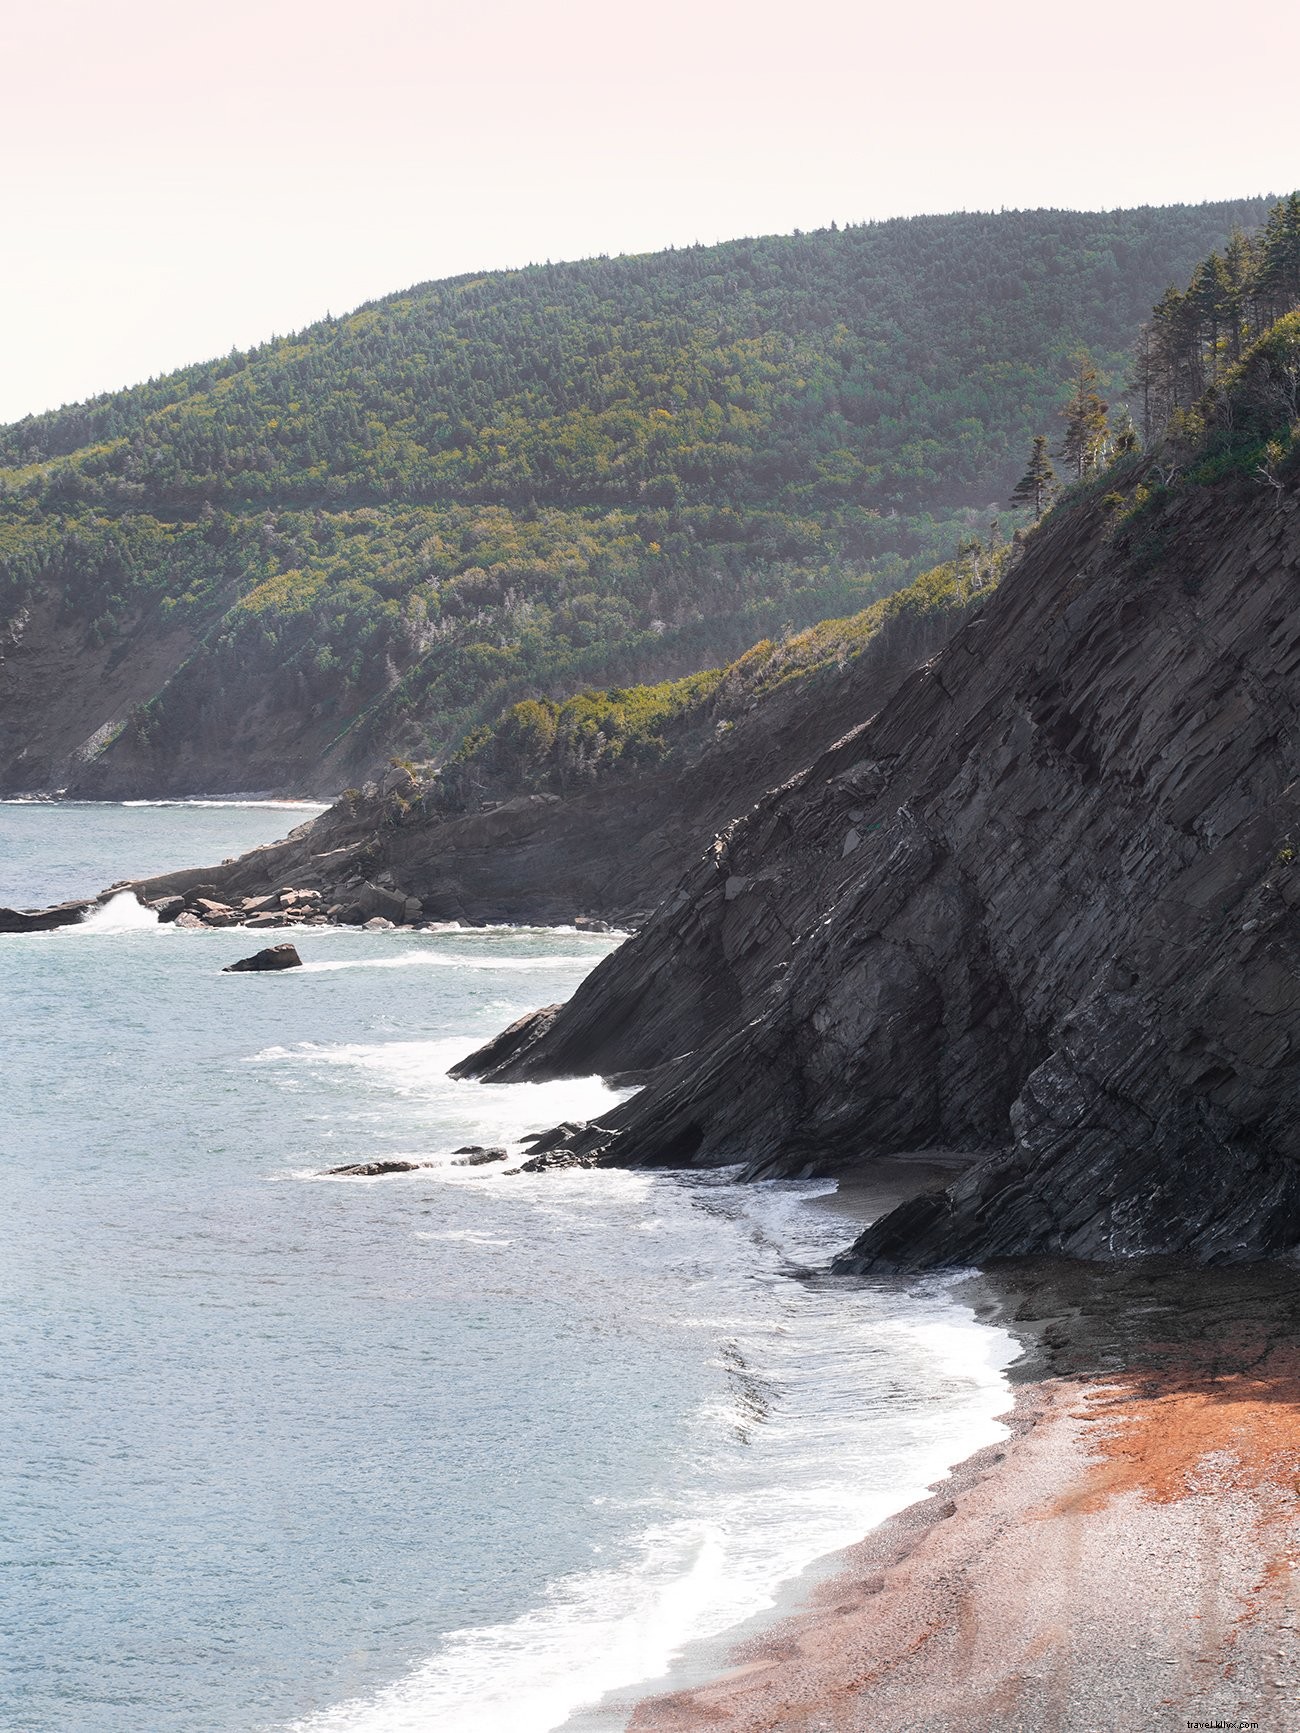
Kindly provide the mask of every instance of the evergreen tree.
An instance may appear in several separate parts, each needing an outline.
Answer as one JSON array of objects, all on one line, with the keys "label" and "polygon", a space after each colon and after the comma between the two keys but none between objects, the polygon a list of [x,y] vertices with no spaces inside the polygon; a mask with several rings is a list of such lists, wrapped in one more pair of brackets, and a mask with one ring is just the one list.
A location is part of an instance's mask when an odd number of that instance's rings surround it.
[{"label": "evergreen tree", "polygon": [[1056,475],[1050,456],[1048,438],[1040,433],[1034,439],[1026,471],[1013,490],[1009,501],[1014,506],[1030,506],[1036,519],[1041,516],[1048,498],[1055,487]]},{"label": "evergreen tree", "polygon": [[1107,405],[1097,391],[1099,377],[1087,352],[1081,352],[1076,359],[1072,394],[1063,411],[1065,431],[1059,455],[1074,472],[1076,479],[1083,479],[1096,467],[1104,451],[1108,432]]}]

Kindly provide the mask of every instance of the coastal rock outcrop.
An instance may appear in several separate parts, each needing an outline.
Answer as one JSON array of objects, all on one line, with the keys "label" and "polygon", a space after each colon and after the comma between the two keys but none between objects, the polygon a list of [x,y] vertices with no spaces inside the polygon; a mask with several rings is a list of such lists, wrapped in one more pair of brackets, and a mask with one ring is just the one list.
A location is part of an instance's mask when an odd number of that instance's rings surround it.
[{"label": "coastal rock outcrop", "polygon": [[12,934],[51,931],[60,927],[77,924],[97,906],[92,900],[67,902],[37,910],[26,910],[0,908],[0,933]]},{"label": "coastal rock outcrop", "polygon": [[723,831],[642,930],[594,971],[565,1006],[522,1021],[458,1070],[502,1080],[647,1069],[646,1088],[563,1145],[586,1158],[622,1164],[743,1164],[748,1176],[839,1172],[894,1152],[939,1147],[968,1152],[973,1166],[946,1191],[903,1206],[870,1228],[837,1267],[856,1271],[1046,1252],[1086,1256],[1169,1250],[1218,1260],[1276,1253],[1300,1244],[1300,514],[1295,477],[1271,493],[1245,479],[1181,487],[1143,507],[1147,469],[1128,470],[1128,497],[1080,498],[1052,513],[987,608],[882,707]]},{"label": "coastal rock outcrop", "polygon": [[295,946],[290,943],[282,943],[262,950],[225,967],[222,972],[271,972],[302,967],[302,960]]},{"label": "coastal rock outcrop", "polygon": [[127,887],[149,904],[181,898],[180,912],[205,925],[271,926],[521,922],[568,923],[594,933],[640,923],[671,888],[706,838],[755,801],[771,784],[797,772],[820,747],[873,711],[981,605],[986,592],[976,590],[962,601],[923,596],[884,622],[845,664],[779,683],[678,762],[644,765],[564,795],[496,789],[508,798],[473,797],[462,812],[411,802],[408,776],[402,789],[371,783],[345,794],[328,811],[275,842],[221,864],[155,875]]}]

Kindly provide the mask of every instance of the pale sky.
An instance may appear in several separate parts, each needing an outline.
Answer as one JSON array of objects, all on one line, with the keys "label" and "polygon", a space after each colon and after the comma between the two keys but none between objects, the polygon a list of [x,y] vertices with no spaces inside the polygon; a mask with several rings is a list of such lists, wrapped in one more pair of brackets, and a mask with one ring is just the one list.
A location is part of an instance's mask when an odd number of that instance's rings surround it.
[{"label": "pale sky", "polygon": [[318,0],[0,0],[0,422],[247,345],[416,282],[461,272],[922,212],[1048,205],[1095,208],[1247,196],[1300,185],[1300,139],[1293,124],[1300,15],[1298,0],[1258,0],[1243,12],[1196,0],[1092,0],[1075,8],[1018,0],[847,5],[840,0],[660,0],[641,7],[611,0],[392,0],[370,7]]}]

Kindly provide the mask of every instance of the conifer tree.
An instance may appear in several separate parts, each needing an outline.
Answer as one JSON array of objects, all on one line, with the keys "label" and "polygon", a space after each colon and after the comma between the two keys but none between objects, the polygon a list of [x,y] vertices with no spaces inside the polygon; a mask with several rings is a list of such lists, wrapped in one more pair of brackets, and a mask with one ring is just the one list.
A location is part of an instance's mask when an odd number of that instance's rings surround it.
[{"label": "conifer tree", "polygon": [[1104,451],[1108,431],[1107,406],[1097,391],[1098,374],[1086,352],[1081,352],[1076,359],[1072,394],[1063,411],[1065,431],[1059,455],[1074,472],[1076,479],[1083,479],[1096,467]]},{"label": "conifer tree", "polygon": [[1040,434],[1035,436],[1025,474],[1016,485],[1010,497],[1012,506],[1031,506],[1036,519],[1041,516],[1048,498],[1055,487],[1056,475],[1051,459],[1047,436]]}]

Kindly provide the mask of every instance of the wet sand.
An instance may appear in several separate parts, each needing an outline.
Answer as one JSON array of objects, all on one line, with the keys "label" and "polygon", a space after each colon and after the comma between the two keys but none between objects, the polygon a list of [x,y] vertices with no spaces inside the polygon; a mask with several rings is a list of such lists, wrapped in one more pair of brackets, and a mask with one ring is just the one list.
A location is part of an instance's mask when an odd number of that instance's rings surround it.
[{"label": "wet sand", "polygon": [[1016,1331],[1025,1342],[1009,1442],[971,1458],[924,1503],[912,1506],[841,1556],[842,1570],[817,1582],[803,1608],[734,1651],[731,1670],[710,1681],[641,1702],[627,1724],[631,1733],[884,1733],[967,1733],[1253,1725],[1300,1730],[1300,1274],[1277,1264],[1224,1272],[1198,1271],[1166,1259],[1113,1267],[1042,1263],[1005,1265],[973,1281],[966,1295],[981,1314]]}]

